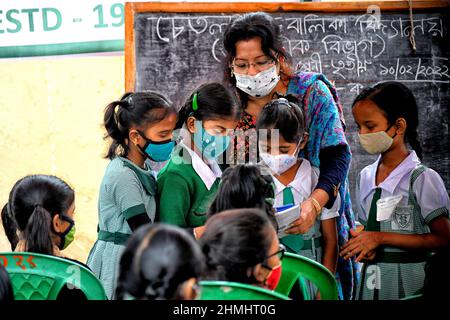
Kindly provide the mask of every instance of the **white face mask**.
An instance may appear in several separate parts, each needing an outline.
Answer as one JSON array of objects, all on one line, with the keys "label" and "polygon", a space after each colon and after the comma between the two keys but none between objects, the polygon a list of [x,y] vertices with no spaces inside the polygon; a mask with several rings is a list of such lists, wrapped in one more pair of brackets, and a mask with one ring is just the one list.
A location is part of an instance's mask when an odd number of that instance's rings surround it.
[{"label": "white face mask", "polygon": [[276,65],[275,65],[270,68],[266,70],[261,72],[254,76],[245,75],[234,73],[236,80],[236,84],[237,88],[254,97],[258,98],[267,96],[275,87],[280,79],[280,77],[277,72]]},{"label": "white face mask", "polygon": [[280,175],[285,172],[293,166],[294,166],[298,159],[298,151],[301,141],[300,141],[292,155],[288,154],[271,155],[270,153],[260,152],[260,156],[262,160],[271,170],[275,175]]},{"label": "white face mask", "polygon": [[358,134],[361,146],[366,151],[370,154],[378,154],[383,153],[389,149],[393,143],[393,138],[388,135],[385,131],[379,131],[379,132],[363,134]]}]

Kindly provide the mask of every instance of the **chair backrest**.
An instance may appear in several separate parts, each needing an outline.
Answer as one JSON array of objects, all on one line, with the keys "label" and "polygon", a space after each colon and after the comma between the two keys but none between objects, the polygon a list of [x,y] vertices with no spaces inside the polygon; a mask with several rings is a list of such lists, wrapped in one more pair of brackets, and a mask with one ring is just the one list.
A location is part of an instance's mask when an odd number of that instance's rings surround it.
[{"label": "chair backrest", "polygon": [[423,295],[421,294],[416,294],[414,295],[408,296],[401,299],[399,300],[410,301],[419,301],[423,300]]},{"label": "chair backrest", "polygon": [[304,283],[303,278],[305,278],[313,283],[318,288],[322,300],[338,300],[338,290],[335,278],[329,270],[322,265],[311,259],[292,253],[285,253],[282,263],[282,273],[280,281],[275,290],[275,291],[284,295],[288,296],[295,283],[299,280]]},{"label": "chair backrest", "polygon": [[200,300],[289,300],[289,298],[276,292],[267,290],[266,289],[251,285],[234,282],[220,281],[200,281],[201,293]]},{"label": "chair backrest", "polygon": [[17,300],[56,300],[61,289],[65,286],[72,286],[81,290],[85,295],[88,300],[107,300],[105,291],[101,283],[90,270],[83,266],[69,260],[53,256],[34,253],[22,252],[9,252],[7,253],[0,253],[0,262],[6,269],[11,279],[15,298]]}]

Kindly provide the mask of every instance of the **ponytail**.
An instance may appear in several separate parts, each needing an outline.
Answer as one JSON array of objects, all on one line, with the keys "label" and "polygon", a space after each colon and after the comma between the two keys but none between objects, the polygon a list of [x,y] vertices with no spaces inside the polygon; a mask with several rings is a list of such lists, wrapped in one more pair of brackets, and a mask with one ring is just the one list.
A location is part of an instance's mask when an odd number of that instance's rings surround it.
[{"label": "ponytail", "polygon": [[123,148],[120,153],[124,155],[128,154],[128,146],[126,142],[128,135],[128,130],[124,130],[124,127],[120,123],[121,119],[126,118],[126,108],[129,105],[124,101],[115,101],[109,104],[108,104],[105,110],[104,121],[104,125],[107,132],[105,138],[111,138],[112,142],[105,157],[111,160],[115,157],[119,148]]},{"label": "ponytail", "polygon": [[409,130],[409,132],[407,128],[406,133],[406,138],[411,147],[416,153],[418,157],[418,158],[422,160],[423,152],[420,142],[418,139],[417,131]]},{"label": "ponytail", "polygon": [[51,236],[51,225],[52,221],[50,213],[44,208],[38,204],[34,206],[34,209],[28,221],[28,223],[24,231],[24,238],[26,245],[25,250],[28,252],[32,252],[50,255],[53,255],[53,242]]},{"label": "ponytail", "polygon": [[112,160],[116,155],[127,156],[129,150],[128,143],[128,137],[129,131],[132,126],[143,127],[147,125],[161,121],[170,114],[177,113],[170,101],[160,94],[155,92],[126,92],[120,100],[111,102],[105,109],[104,120],[104,125],[106,130],[106,134],[104,138],[111,138],[112,140],[105,158]]}]

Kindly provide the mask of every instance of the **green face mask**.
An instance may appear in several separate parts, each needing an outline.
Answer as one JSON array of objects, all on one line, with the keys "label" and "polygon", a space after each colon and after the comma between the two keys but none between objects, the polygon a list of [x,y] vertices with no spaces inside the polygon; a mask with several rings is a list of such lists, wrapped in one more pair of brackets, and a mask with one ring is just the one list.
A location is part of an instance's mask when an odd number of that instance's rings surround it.
[{"label": "green face mask", "polygon": [[58,246],[60,250],[64,250],[65,249],[73,242],[76,230],[74,220],[66,216],[60,214],[60,218],[65,221],[69,223],[71,225],[64,232],[60,233],[57,234],[60,238],[60,242],[59,246]]}]

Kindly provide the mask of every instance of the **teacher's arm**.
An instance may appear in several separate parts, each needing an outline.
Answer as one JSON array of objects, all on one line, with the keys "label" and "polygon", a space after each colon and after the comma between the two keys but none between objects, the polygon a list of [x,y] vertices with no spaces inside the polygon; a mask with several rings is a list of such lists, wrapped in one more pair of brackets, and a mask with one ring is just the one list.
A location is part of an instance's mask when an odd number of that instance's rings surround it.
[{"label": "teacher's arm", "polygon": [[330,90],[324,82],[320,81],[316,81],[316,83],[312,86],[308,101],[309,135],[310,139],[307,148],[308,157],[312,164],[319,167],[320,171],[317,185],[309,197],[301,205],[300,216],[298,220],[294,221],[288,232],[292,234],[303,234],[309,231],[320,214],[322,208],[331,208],[335,201],[340,185],[345,182],[351,158],[350,149],[345,137],[343,125],[340,119],[337,105]]}]

